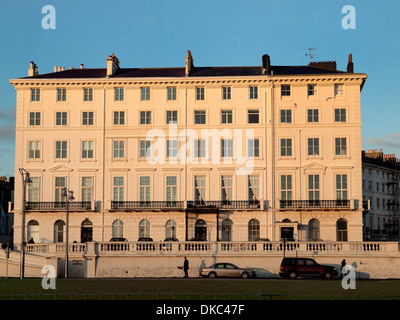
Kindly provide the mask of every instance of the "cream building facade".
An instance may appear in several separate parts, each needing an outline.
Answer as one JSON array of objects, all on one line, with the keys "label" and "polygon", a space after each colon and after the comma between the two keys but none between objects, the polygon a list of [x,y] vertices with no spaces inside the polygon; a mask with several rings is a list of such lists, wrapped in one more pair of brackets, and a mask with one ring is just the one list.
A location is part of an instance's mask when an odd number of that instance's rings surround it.
[{"label": "cream building facade", "polygon": [[23,186],[19,168],[25,168],[32,182],[27,185],[25,218],[26,238],[41,243],[65,241],[67,220],[65,199],[62,195],[63,187],[73,191],[75,200],[69,202],[69,242],[108,241],[112,238],[124,238],[131,242],[145,237],[158,241],[173,238],[183,241],[196,240],[219,241],[293,240],[298,241],[361,241],[363,233],[362,216],[361,159],[361,117],[360,94],[367,76],[362,73],[354,73],[351,55],[346,72],[336,70],[336,62],[313,62],[306,66],[273,66],[268,55],[263,56],[259,67],[195,67],[192,55],[188,50],[184,68],[122,68],[119,61],[113,54],[108,57],[106,68],[92,69],[82,67],[68,69],[56,67],[52,73],[40,74],[32,61],[28,77],[9,80],[16,90],[16,130],[14,230],[14,243],[20,243],[22,227]]}]

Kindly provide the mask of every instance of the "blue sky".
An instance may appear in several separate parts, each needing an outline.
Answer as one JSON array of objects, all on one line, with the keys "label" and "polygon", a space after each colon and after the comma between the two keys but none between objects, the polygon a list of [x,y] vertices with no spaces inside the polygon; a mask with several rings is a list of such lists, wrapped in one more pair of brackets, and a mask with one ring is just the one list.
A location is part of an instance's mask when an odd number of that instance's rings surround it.
[{"label": "blue sky", "polygon": [[[361,95],[362,111],[362,149],[383,148],[384,153],[394,153],[400,158],[400,93],[397,75],[400,65],[400,25],[399,20],[400,2],[385,0],[379,2],[367,0],[358,1],[322,0],[205,0],[201,1],[161,0],[132,1],[74,0],[0,0],[0,62],[0,175],[14,176],[14,164],[15,89],[9,84],[9,79],[27,76],[30,61],[34,61],[38,66],[39,73],[52,73],[54,66],[77,67],[83,62],[87,68],[106,67],[106,56],[113,52],[119,59],[122,67],[183,67],[186,51],[190,48],[196,66],[244,66],[261,65],[261,54],[270,54],[272,65],[304,65],[308,64],[307,47],[317,48],[318,60],[337,60],[338,70],[345,70],[349,53],[353,54],[355,72],[368,73],[368,78]],[[42,28],[42,8],[46,5],[52,5],[56,10],[56,30],[46,30]],[[346,5],[352,5],[356,10],[356,30],[342,29],[342,7]]]}]

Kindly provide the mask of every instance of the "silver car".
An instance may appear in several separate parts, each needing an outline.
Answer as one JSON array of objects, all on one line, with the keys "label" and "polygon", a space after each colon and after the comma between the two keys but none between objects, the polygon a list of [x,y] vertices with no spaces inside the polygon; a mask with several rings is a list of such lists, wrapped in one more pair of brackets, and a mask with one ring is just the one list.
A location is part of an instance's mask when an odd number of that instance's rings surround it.
[{"label": "silver car", "polygon": [[256,276],[256,272],[253,270],[240,268],[235,265],[231,263],[216,263],[209,267],[201,268],[200,272],[200,276],[205,277],[213,278],[220,277],[239,277],[244,279],[253,278]]}]

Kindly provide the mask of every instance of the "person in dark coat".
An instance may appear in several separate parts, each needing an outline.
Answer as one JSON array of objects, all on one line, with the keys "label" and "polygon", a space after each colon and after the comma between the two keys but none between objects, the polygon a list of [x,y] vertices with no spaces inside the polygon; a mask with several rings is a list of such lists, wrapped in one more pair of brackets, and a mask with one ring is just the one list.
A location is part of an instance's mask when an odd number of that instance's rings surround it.
[{"label": "person in dark coat", "polygon": [[185,258],[184,263],[184,267],[183,267],[185,275],[185,276],[183,277],[188,278],[189,262],[185,256],[184,260]]},{"label": "person in dark coat", "polygon": [[341,275],[343,279],[344,273],[343,269],[346,265],[346,261],[344,258],[341,263]]}]

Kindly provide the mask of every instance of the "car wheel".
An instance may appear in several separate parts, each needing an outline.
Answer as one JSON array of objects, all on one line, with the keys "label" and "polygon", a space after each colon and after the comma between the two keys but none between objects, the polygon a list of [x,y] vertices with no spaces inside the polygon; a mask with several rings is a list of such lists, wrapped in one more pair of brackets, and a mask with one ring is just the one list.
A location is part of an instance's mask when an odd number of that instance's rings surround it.
[{"label": "car wheel", "polygon": [[213,279],[217,277],[215,272],[210,272],[208,276],[208,277]]},{"label": "car wheel", "polygon": [[328,271],[324,273],[323,276],[324,278],[328,280],[332,278],[332,273]]},{"label": "car wheel", "polygon": [[241,278],[246,279],[250,278],[249,277],[249,274],[247,272],[243,272],[241,276]]},{"label": "car wheel", "polygon": [[289,271],[288,276],[290,279],[296,279],[297,277],[297,273],[294,271]]}]

